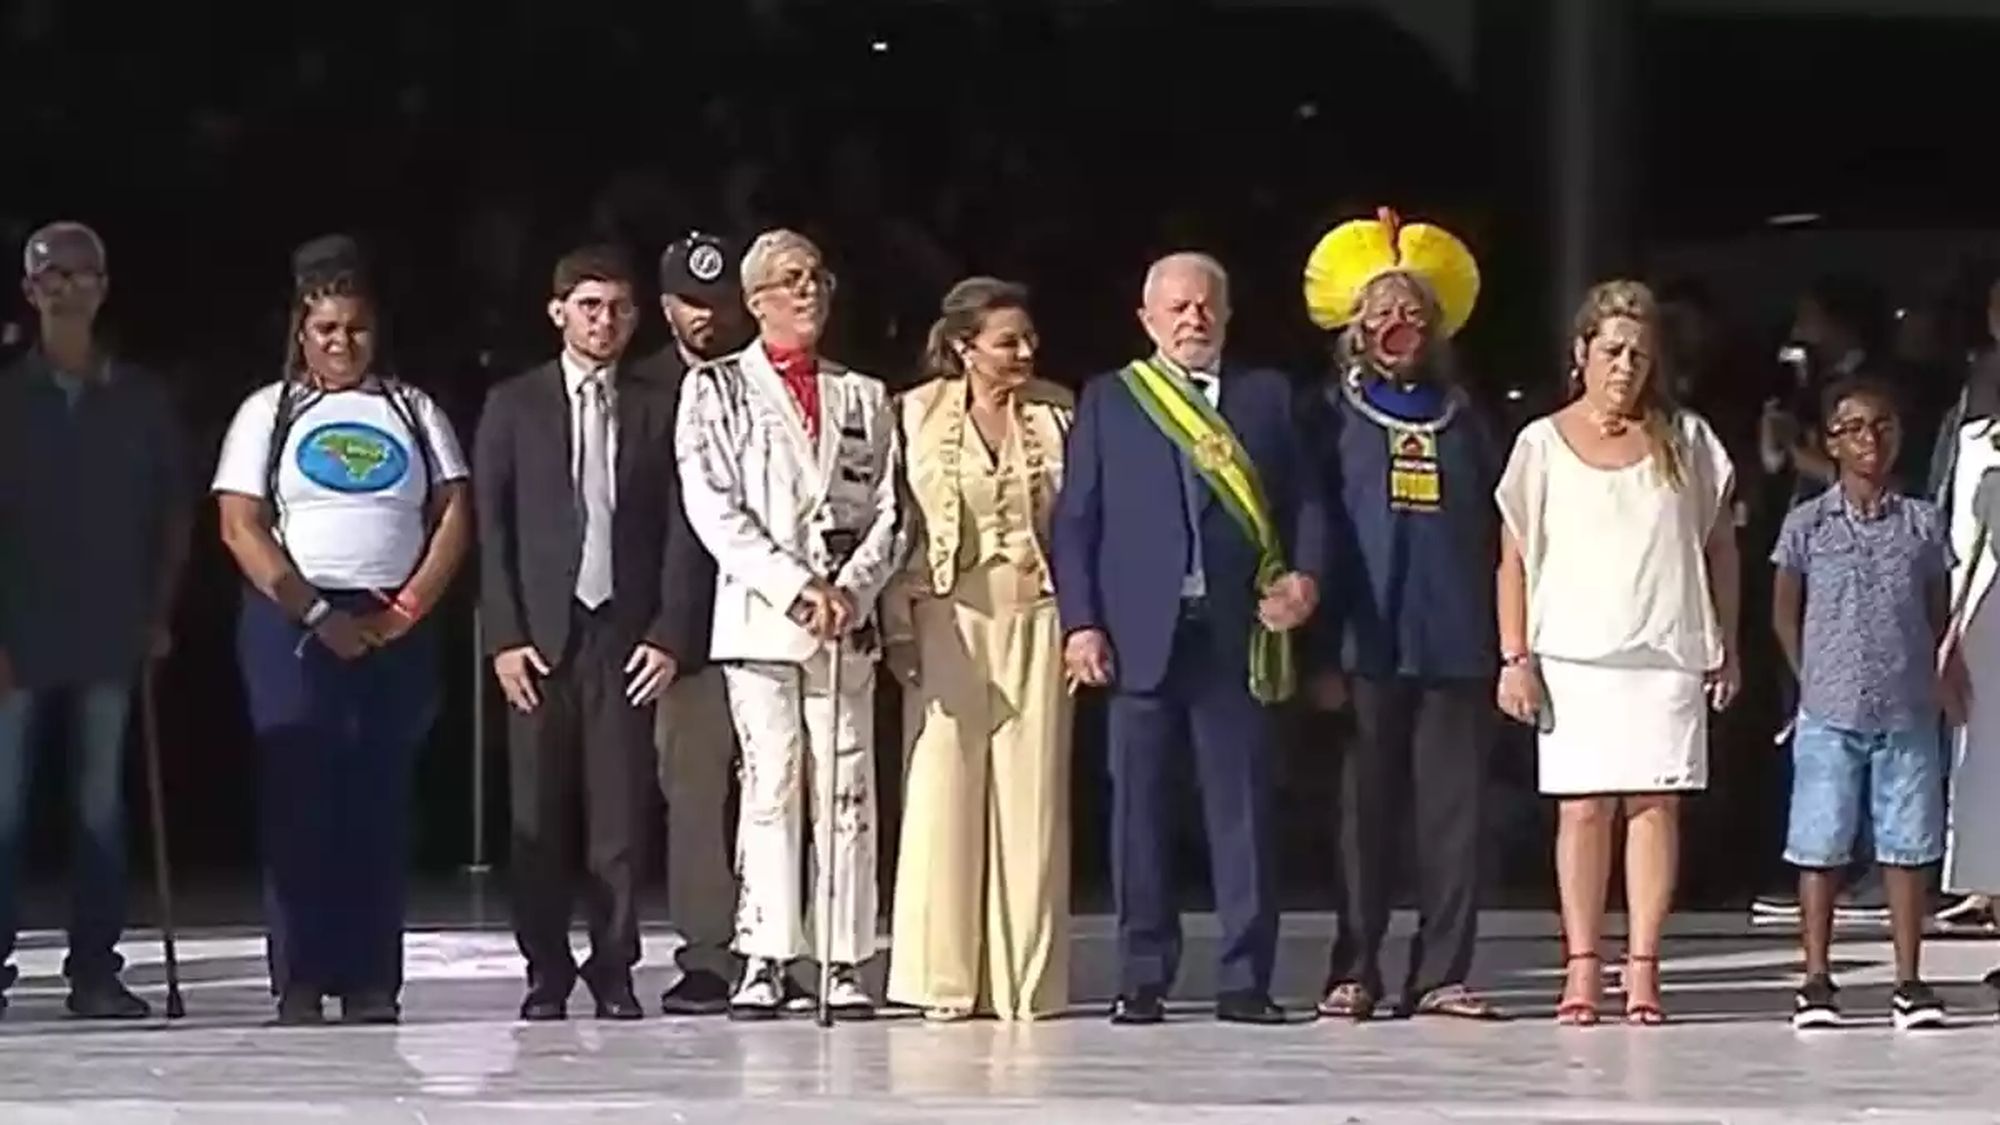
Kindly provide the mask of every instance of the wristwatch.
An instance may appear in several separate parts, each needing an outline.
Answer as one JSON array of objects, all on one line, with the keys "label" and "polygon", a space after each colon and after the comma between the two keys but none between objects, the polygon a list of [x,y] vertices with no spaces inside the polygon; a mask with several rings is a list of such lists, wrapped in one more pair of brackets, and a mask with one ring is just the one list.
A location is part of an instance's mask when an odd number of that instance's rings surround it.
[{"label": "wristwatch", "polygon": [[1529,665],[1533,659],[1532,654],[1521,652],[1514,653],[1504,653],[1501,658],[1502,669]]},{"label": "wristwatch", "polygon": [[332,614],[333,608],[325,598],[317,597],[308,607],[301,619],[302,626],[308,630],[314,630]]}]

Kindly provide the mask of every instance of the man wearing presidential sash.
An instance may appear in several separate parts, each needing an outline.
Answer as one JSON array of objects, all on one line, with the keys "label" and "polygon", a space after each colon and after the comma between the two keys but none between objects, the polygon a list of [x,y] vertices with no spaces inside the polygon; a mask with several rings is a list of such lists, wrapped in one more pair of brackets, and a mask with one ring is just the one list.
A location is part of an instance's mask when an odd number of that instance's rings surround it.
[{"label": "man wearing presidential sash", "polygon": [[1077,684],[1110,688],[1109,749],[1114,790],[1112,840],[1121,969],[1113,1023],[1158,1023],[1177,970],[1181,938],[1170,852],[1176,759],[1192,751],[1209,841],[1216,905],[1222,928],[1216,1017],[1231,1022],[1282,1023],[1286,1015],[1268,995],[1277,933],[1271,783],[1273,709],[1297,688],[1292,635],[1315,611],[1326,543],[1324,509],[1294,422],[1289,385],[1283,374],[1222,361],[1229,311],[1228,277],[1214,258],[1178,253],[1154,264],[1145,279],[1140,320],[1156,351],[1086,386],[1069,440],[1067,476],[1054,514],[1052,559],[1069,675]]},{"label": "man wearing presidential sash", "polygon": [[[1305,266],[1305,298],[1312,322],[1333,336],[1333,370],[1301,411],[1325,460],[1326,489],[1342,577],[1314,623],[1307,688],[1324,709],[1351,700],[1358,734],[1343,750],[1340,779],[1342,878],[1339,925],[1320,1014],[1366,1021],[1386,999],[1415,1014],[1491,1019],[1496,1010],[1466,989],[1476,935],[1481,803],[1497,664],[1493,571],[1497,558],[1497,515],[1490,498],[1500,475],[1504,451],[1453,375],[1448,341],[1470,316],[1478,289],[1477,264],[1459,240],[1434,225],[1402,223],[1386,209],[1378,217],[1341,224],[1323,238]],[[1421,921],[1399,997],[1386,997],[1379,962],[1399,859],[1414,845]]]}]

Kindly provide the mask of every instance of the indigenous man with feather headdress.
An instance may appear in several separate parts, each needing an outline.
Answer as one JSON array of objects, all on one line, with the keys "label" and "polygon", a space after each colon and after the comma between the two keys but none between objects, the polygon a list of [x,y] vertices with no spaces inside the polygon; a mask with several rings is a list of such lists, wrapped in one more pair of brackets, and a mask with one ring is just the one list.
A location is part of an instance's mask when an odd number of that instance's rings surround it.
[{"label": "indigenous man with feather headdress", "polygon": [[1348,570],[1332,583],[1319,623],[1314,696],[1324,708],[1352,699],[1359,735],[1344,756],[1340,780],[1344,890],[1322,1014],[1361,1020],[1373,1017],[1386,996],[1379,965],[1398,857],[1413,826],[1422,917],[1400,1001],[1410,1013],[1490,1020],[1496,1010],[1465,988],[1476,937],[1481,795],[1497,654],[1492,597],[1497,540],[1492,494],[1505,452],[1453,376],[1448,342],[1468,320],[1480,289],[1477,264],[1460,240],[1435,225],[1403,223],[1386,208],[1376,218],[1343,223],[1321,239],[1306,263],[1303,293],[1312,322],[1333,336],[1333,372],[1315,391],[1311,408],[1322,429],[1336,560]]}]

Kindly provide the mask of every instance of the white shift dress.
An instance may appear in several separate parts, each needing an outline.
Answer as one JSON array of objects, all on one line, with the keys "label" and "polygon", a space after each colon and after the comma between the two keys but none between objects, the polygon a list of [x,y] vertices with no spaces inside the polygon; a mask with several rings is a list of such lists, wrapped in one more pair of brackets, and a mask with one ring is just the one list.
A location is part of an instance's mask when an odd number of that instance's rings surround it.
[{"label": "white shift dress", "polygon": [[1948,891],[2000,894],[2000,818],[1993,814],[2000,805],[2000,600],[1992,595],[1996,569],[1995,518],[2000,515],[2000,487],[2000,452],[1994,444],[2000,425],[1990,419],[1979,419],[1964,425],[1956,436],[1958,450],[1951,485],[1949,523],[1955,566],[1952,578],[1954,608],[1958,610],[1963,654],[1971,686],[1966,725],[1953,733],[1947,844],[1942,881]]},{"label": "white shift dress", "polygon": [[1624,469],[1593,468],[1575,453],[1549,417],[1535,421],[1521,432],[1495,495],[1505,524],[1521,548],[1527,580],[1528,640],[1543,676],[1545,702],[1538,749],[1538,783],[1543,794],[1563,796],[1700,790],[1706,786],[1708,710],[1703,677],[1723,660],[1723,639],[1711,594],[1705,551],[1710,530],[1727,509],[1734,468],[1710,426],[1697,415],[1683,411],[1674,423],[1685,472],[1681,489],[1668,488],[1650,457]]}]

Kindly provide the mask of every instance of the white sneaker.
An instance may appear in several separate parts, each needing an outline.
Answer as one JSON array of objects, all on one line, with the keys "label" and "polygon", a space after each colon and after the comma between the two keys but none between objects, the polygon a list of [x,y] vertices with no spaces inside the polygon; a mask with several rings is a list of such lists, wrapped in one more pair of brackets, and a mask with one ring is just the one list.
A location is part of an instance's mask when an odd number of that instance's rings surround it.
[{"label": "white sneaker", "polygon": [[729,1002],[729,1017],[738,1020],[763,1020],[776,1018],[783,999],[783,971],[778,962],[766,959],[750,959],[745,965],[743,978]]}]

